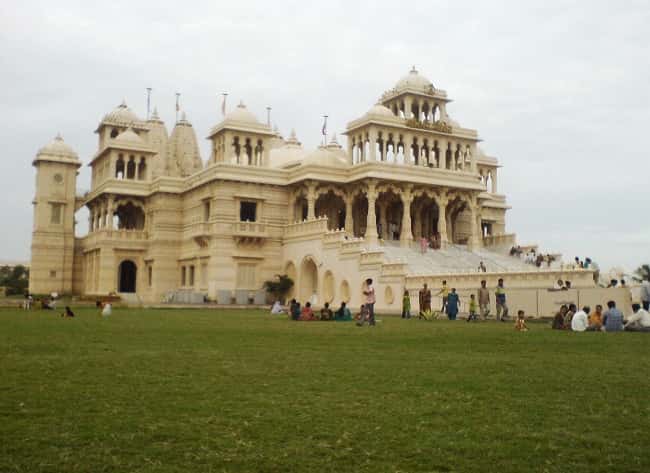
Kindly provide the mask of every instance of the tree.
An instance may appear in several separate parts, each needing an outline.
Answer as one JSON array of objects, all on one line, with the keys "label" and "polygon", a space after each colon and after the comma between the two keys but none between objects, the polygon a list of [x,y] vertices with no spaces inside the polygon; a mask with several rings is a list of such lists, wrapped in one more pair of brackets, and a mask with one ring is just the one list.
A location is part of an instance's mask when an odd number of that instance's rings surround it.
[{"label": "tree", "polygon": [[287,295],[291,289],[294,285],[294,282],[288,275],[284,274],[282,275],[276,275],[274,279],[265,281],[264,284],[264,288],[268,294],[270,294],[277,300],[284,302]]},{"label": "tree", "polygon": [[650,264],[642,264],[642,265],[638,267],[635,271],[635,275],[637,275],[633,278],[638,281],[646,280],[650,280]]},{"label": "tree", "polygon": [[22,265],[17,265],[12,268],[8,266],[4,266],[0,268],[0,286],[3,286],[7,288],[7,295],[22,294],[27,290],[29,277],[29,270]]}]

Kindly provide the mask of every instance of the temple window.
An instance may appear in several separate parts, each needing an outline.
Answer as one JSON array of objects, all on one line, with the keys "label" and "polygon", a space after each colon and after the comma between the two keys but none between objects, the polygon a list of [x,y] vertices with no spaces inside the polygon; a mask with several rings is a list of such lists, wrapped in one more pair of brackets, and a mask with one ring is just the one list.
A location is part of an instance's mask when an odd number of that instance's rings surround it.
[{"label": "temple window", "polygon": [[112,128],[114,129],[111,129],[110,136],[112,138],[116,138],[118,136],[119,132],[116,128]]},{"label": "temple window", "polygon": [[143,211],[140,207],[134,205],[130,202],[119,205],[116,210],[117,222],[117,228],[125,230],[143,230],[145,225],[145,215]]},{"label": "temple window", "polygon": [[189,268],[189,286],[193,287],[195,283],[195,267],[194,265],[190,265]]},{"label": "temple window", "polygon": [[118,179],[124,179],[125,169],[125,164],[124,159],[122,154],[120,154],[116,163],[116,170],[115,177]]},{"label": "temple window", "polygon": [[143,181],[146,177],[146,161],[144,157],[141,157],[140,161],[138,165],[138,171],[137,169],[138,179]]},{"label": "temple window", "polygon": [[135,177],[136,170],[135,157],[131,155],[128,162],[126,172],[126,178],[129,179],[134,179]]},{"label": "temple window", "polygon": [[203,206],[203,220],[204,222],[208,222],[210,218],[211,204],[210,200],[209,199],[205,199],[202,204]]},{"label": "temple window", "polygon": [[255,222],[256,220],[256,216],[257,204],[256,202],[242,201],[240,204],[240,221],[244,221]]},{"label": "temple window", "polygon": [[61,224],[62,220],[62,216],[63,204],[59,203],[52,203],[51,206],[51,214],[50,223],[53,224]]}]

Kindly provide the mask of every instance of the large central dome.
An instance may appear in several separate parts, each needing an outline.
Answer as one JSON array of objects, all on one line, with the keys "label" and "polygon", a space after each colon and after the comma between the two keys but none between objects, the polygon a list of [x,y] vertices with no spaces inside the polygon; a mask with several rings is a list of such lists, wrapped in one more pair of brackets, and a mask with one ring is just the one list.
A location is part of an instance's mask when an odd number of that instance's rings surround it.
[{"label": "large central dome", "polygon": [[401,78],[396,84],[395,89],[399,90],[408,89],[412,89],[427,90],[433,88],[432,82],[424,76],[419,74],[419,72],[413,67],[411,71],[406,75]]}]

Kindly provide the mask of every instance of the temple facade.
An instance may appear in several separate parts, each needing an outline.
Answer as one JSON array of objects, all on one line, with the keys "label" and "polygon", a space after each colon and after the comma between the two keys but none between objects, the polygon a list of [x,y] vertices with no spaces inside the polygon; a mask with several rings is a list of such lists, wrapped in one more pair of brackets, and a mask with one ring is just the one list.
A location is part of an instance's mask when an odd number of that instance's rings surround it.
[{"label": "temple facade", "polygon": [[[487,277],[494,279],[505,274],[522,287],[554,281],[559,270],[511,265],[501,250],[514,244],[514,234],[506,233],[507,200],[497,189],[499,161],[481,150],[478,131],[462,126],[449,116],[447,94],[413,69],[380,97],[366,113],[347,124],[345,147],[333,136],[315,150],[305,150],[293,131],[287,139],[240,104],[207,133],[211,151],[205,162],[200,155],[195,129],[183,114],[170,133],[155,111],[149,119],[142,120],[124,103],[103,117],[97,128],[98,149],[88,164],[92,170],[91,190],[77,196],[76,179],[81,160],[59,135],[39,151],[33,163],[37,170],[30,289],[35,294],[55,292],[99,296],[111,294],[133,294],[144,303],[208,300],[222,304],[264,302],[263,282],[283,272],[295,280],[293,295],[303,301],[360,303],[362,279],[373,277],[378,287],[378,308],[396,309],[404,290],[445,277],[457,277],[458,284],[476,284],[475,260],[489,261]],[[82,206],[89,210],[88,235],[75,238],[75,214]],[[588,284],[589,276],[573,275],[574,284]],[[422,253],[423,238],[433,246]]]}]

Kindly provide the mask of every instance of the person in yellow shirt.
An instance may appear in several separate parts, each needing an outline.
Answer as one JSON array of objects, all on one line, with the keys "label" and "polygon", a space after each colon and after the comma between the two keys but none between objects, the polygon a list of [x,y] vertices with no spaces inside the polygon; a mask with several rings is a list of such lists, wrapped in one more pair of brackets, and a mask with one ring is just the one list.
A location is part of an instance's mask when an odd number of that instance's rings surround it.
[{"label": "person in yellow shirt", "polygon": [[596,305],[595,311],[589,315],[589,324],[586,330],[589,331],[600,331],[602,328],[603,313],[602,312],[603,308],[602,305]]},{"label": "person in yellow shirt", "polygon": [[476,299],[474,294],[470,294],[469,309],[469,315],[466,322],[470,322],[471,320],[478,321],[477,308],[477,304]]}]

